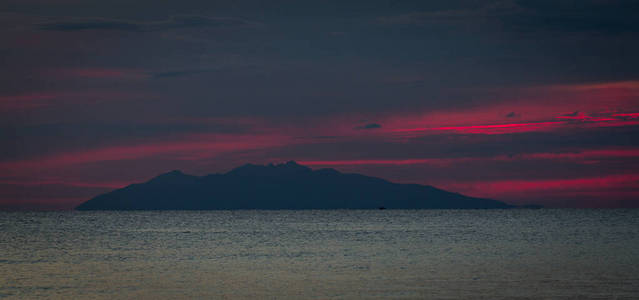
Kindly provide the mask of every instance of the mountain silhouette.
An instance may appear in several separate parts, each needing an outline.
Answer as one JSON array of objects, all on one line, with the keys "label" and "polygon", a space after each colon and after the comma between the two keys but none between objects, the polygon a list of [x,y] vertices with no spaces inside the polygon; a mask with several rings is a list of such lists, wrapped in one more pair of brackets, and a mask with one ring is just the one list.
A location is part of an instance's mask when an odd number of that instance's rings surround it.
[{"label": "mountain silhouette", "polygon": [[77,210],[222,210],[245,209],[447,209],[484,209],[511,208],[515,206],[494,200],[470,197],[424,185],[412,184],[397,184],[378,178],[355,174],[342,173],[333,169],[324,169],[314,170],[291,161],[283,164],[258,165],[248,164],[232,170],[224,174],[213,174],[199,177],[185,174],[179,171],[172,171],[158,176],[145,183],[135,184],[97,196],[76,207]]}]

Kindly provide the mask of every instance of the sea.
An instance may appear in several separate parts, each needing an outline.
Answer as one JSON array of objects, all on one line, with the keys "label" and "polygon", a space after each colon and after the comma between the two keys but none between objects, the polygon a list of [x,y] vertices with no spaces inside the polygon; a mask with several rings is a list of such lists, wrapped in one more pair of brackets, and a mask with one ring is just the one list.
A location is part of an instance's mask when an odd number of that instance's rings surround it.
[{"label": "sea", "polygon": [[639,210],[555,209],[512,209],[508,210],[361,210],[237,211],[29,212],[0,212],[0,298],[5,299],[524,299],[639,299]]}]

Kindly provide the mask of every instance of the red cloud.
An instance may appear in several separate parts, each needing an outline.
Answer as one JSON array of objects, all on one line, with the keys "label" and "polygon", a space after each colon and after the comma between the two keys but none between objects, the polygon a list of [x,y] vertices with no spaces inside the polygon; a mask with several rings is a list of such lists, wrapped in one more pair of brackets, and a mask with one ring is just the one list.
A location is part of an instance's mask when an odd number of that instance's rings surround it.
[{"label": "red cloud", "polygon": [[[501,199],[519,200],[525,202],[545,202],[552,205],[552,201],[556,201],[561,199],[570,200],[571,205],[583,207],[606,207],[615,205],[610,199],[639,199],[639,174],[620,174],[595,177],[564,179],[520,180],[506,180],[459,182],[441,182],[440,186],[474,196]],[[639,207],[639,202],[635,202],[627,206]],[[583,200],[579,200],[580,196]]]},{"label": "red cloud", "polygon": [[447,166],[472,162],[483,162],[500,161],[504,162],[524,160],[573,160],[586,162],[590,162],[594,160],[609,159],[630,158],[634,157],[639,158],[639,149],[635,148],[627,148],[623,149],[617,148],[611,149],[591,149],[578,151],[550,153],[546,152],[542,153],[531,153],[512,155],[503,155],[483,157],[467,157],[445,158],[424,158],[402,159],[366,159],[344,160],[302,160],[298,163],[310,166],[348,166],[371,165],[416,165],[423,164],[441,166]]},{"label": "red cloud", "polygon": [[[613,127],[639,125],[632,120],[639,118],[639,81],[624,81],[618,82],[572,85],[562,85],[509,88],[502,88],[495,90],[497,100],[486,99],[483,105],[470,108],[419,111],[413,112],[391,114],[382,119],[378,118],[378,122],[383,125],[383,131],[387,133],[399,133],[416,135],[445,133],[478,134],[506,134],[538,131],[542,132],[580,127]],[[508,116],[518,115],[518,122],[508,122]]]},{"label": "red cloud", "polygon": [[448,126],[444,127],[422,128],[394,129],[392,132],[420,132],[429,131],[433,132],[442,131],[449,131],[466,134],[496,134],[515,133],[550,130],[552,128],[564,123],[562,122],[537,122],[533,123],[519,123],[503,124],[483,125],[461,126]]},{"label": "red cloud", "polygon": [[339,160],[323,161],[315,160],[303,161],[299,161],[300,164],[310,166],[336,166],[359,165],[402,165],[425,164],[431,164],[444,165],[457,160],[453,159],[445,159],[431,158],[429,159],[390,159],[368,160]]},{"label": "red cloud", "polygon": [[251,135],[200,135],[191,136],[189,140],[184,140],[160,143],[114,146],[77,152],[72,152],[20,161],[0,163],[0,169],[11,170],[36,170],[42,168],[52,168],[78,164],[105,161],[130,160],[154,157],[162,155],[169,155],[174,158],[181,159],[199,159],[214,156],[220,153],[270,147],[281,145],[288,141],[289,137],[278,135],[263,135],[259,136]]},{"label": "red cloud", "polygon": [[68,69],[58,69],[46,71],[45,74],[51,76],[75,77],[84,78],[119,79],[123,80],[144,79],[150,77],[147,72],[141,70],[131,69],[102,68],[70,68]]}]

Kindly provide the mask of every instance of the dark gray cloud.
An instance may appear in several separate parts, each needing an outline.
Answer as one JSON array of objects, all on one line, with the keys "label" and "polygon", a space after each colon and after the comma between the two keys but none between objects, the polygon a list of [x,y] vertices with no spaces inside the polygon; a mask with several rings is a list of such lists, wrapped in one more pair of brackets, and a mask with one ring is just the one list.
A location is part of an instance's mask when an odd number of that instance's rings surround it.
[{"label": "dark gray cloud", "polygon": [[392,25],[424,25],[437,23],[460,24],[464,22],[493,21],[503,17],[524,13],[524,9],[515,1],[504,0],[506,1],[501,1],[483,2],[483,5],[470,5],[466,7],[449,9],[433,10],[428,11],[412,12],[404,14],[380,17],[378,20],[382,23]]},{"label": "dark gray cloud", "polygon": [[526,14],[511,16],[503,21],[514,27],[530,31],[545,30],[569,32],[588,32],[604,34],[617,34],[634,33],[639,31],[639,20],[635,17],[639,11],[639,2],[630,0],[621,0],[603,1],[591,0],[575,2],[571,1],[520,1],[521,5],[525,8]]},{"label": "dark gray cloud", "polygon": [[49,154],[67,151],[74,149],[87,149],[119,144],[152,142],[173,138],[179,138],[186,134],[241,134],[253,131],[252,126],[239,122],[216,120],[179,119],[158,121],[148,123],[136,121],[103,123],[97,122],[65,123],[49,123],[33,125],[13,126],[0,126],[0,143],[7,146],[0,148],[0,161],[8,161],[45,154]]},{"label": "dark gray cloud", "polygon": [[461,26],[471,30],[480,30],[474,26],[480,25],[491,26],[491,30],[497,30],[507,32],[525,32],[534,33],[563,32],[567,33],[586,32],[614,34],[633,33],[639,31],[639,22],[636,17],[639,10],[639,4],[635,1],[618,0],[610,1],[532,1],[501,0],[481,2],[456,8],[422,11],[414,11],[409,13],[379,17],[379,21],[384,24],[391,25],[406,25],[429,26],[440,24],[448,26]]},{"label": "dark gray cloud", "polygon": [[519,116],[516,112],[511,112],[507,114],[504,116],[507,118],[513,118]]},{"label": "dark gray cloud", "polygon": [[197,70],[178,70],[174,71],[158,72],[153,74],[152,76],[159,79],[162,78],[169,78],[180,77],[189,76],[208,73],[210,72],[214,72],[216,70],[205,69],[201,69]]},{"label": "dark gray cloud", "polygon": [[72,22],[56,22],[40,24],[39,28],[43,30],[62,31],[96,30],[116,30],[137,31],[141,29],[141,26],[139,24],[121,21],[107,20],[80,20]]},{"label": "dark gray cloud", "polygon": [[145,22],[99,18],[72,18],[69,20],[56,21],[39,24],[37,27],[43,30],[60,31],[106,30],[129,31],[152,31],[173,29],[194,28],[218,28],[241,27],[257,27],[261,24],[237,18],[217,17],[213,17],[193,15],[175,15],[166,20],[153,22]]},{"label": "dark gray cloud", "polygon": [[572,117],[578,116],[579,115],[579,111],[575,111],[571,113],[562,114],[561,116]]},{"label": "dark gray cloud", "polygon": [[363,130],[367,130],[378,129],[382,127],[383,126],[377,123],[370,123],[365,125],[354,127],[357,129]]}]

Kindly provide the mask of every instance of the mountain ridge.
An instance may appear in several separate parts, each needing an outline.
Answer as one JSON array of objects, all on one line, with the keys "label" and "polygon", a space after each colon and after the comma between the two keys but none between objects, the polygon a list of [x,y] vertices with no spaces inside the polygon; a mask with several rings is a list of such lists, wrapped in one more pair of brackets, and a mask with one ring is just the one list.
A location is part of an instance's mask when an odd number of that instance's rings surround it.
[{"label": "mountain ridge", "polygon": [[443,190],[427,185],[394,183],[384,179],[353,173],[344,173],[328,168],[315,170],[292,161],[284,163],[263,165],[246,164],[225,173],[200,176],[189,175],[177,170],[161,174],[144,183],[136,183],[95,197],[77,206],[75,210],[219,210],[252,209],[373,209],[379,208],[402,209],[481,209],[514,208],[515,206],[496,200],[471,197]]}]

